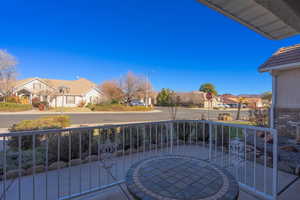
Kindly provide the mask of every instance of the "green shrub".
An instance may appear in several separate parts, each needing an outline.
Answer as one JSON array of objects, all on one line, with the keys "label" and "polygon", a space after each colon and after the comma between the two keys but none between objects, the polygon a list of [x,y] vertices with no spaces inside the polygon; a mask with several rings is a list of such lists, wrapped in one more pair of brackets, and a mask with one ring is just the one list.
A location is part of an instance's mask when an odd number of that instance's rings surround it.
[{"label": "green shrub", "polygon": [[91,110],[93,110],[96,105],[91,103],[89,103],[85,106]]},{"label": "green shrub", "polygon": [[0,102],[0,113],[1,111],[4,112],[12,112],[23,111],[32,110],[32,106],[28,104],[24,104],[12,103],[8,103]]}]

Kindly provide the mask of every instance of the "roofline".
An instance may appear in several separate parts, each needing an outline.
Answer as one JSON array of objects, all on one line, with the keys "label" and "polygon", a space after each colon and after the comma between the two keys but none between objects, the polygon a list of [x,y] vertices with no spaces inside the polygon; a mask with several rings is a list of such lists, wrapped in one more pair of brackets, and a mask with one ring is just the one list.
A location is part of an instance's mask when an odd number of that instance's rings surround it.
[{"label": "roofline", "polygon": [[99,94],[104,95],[102,91],[96,87],[91,87],[93,88],[89,88],[91,89],[86,92],[87,93],[82,94],[85,95],[91,91],[94,90],[98,92]]},{"label": "roofline", "polygon": [[31,78],[33,79],[26,81],[28,82],[24,82],[24,83],[17,86],[14,87],[17,88],[18,88],[24,85],[33,81],[37,79],[38,78]]},{"label": "roofline", "polygon": [[36,78],[32,78],[32,80],[30,80],[20,85],[15,87],[16,91],[18,91],[18,89],[26,84],[27,84],[36,80],[37,80],[43,83],[49,87],[55,90],[57,89],[48,84],[40,78],[38,77],[34,77]]},{"label": "roofline", "polygon": [[226,16],[231,18],[236,21],[254,31],[260,34],[265,36],[266,37],[271,40],[274,40],[279,39],[273,37],[266,32],[259,30],[259,28],[253,25],[251,25],[245,21],[238,17],[230,13],[219,7],[211,2],[209,3],[205,0],[197,0],[197,1],[202,3],[210,8],[211,8],[217,11]]},{"label": "roofline", "polygon": [[273,70],[280,70],[289,69],[300,68],[300,62],[296,62],[298,63],[294,63],[281,65],[271,67],[263,68],[259,69],[260,72],[269,72]]}]

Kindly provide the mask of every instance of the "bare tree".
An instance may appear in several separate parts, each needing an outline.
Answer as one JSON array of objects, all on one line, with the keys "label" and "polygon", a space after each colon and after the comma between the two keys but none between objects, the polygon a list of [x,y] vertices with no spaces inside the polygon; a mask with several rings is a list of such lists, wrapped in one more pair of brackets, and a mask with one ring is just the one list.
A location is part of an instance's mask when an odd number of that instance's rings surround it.
[{"label": "bare tree", "polygon": [[124,95],[122,90],[117,82],[117,81],[112,80],[110,81],[106,81],[99,85],[99,89],[104,93],[106,99],[110,102],[115,102],[120,103],[123,98]]},{"label": "bare tree", "polygon": [[236,120],[240,120],[240,114],[243,104],[246,103],[246,98],[242,97],[239,97],[238,100],[238,109],[237,113]]},{"label": "bare tree", "polygon": [[17,62],[14,56],[13,56],[4,50],[1,50],[0,48],[0,93],[3,97],[4,95],[4,100],[5,100],[7,96],[12,95],[16,80],[16,66]]},{"label": "bare tree", "polygon": [[124,101],[127,103],[131,103],[131,102],[134,98],[138,98],[140,96],[138,96],[141,91],[142,78],[138,76],[131,72],[129,72],[121,78],[120,83],[122,90],[124,94]]},{"label": "bare tree", "polygon": [[43,79],[43,82],[46,84],[41,88],[33,91],[33,93],[39,96],[42,96],[47,98],[48,99],[43,99],[43,100],[48,102],[49,104],[59,95],[59,91],[55,88],[51,82],[52,81],[46,80],[48,79]]},{"label": "bare tree", "polygon": [[140,99],[144,99],[146,104],[148,105],[149,102],[148,101],[149,98],[153,98],[154,97],[153,88],[151,83],[146,77],[140,76],[139,79],[139,84],[136,96]]},{"label": "bare tree", "polygon": [[170,94],[168,101],[168,106],[170,118],[172,120],[176,120],[177,116],[178,107],[180,100],[180,98],[173,90]]}]

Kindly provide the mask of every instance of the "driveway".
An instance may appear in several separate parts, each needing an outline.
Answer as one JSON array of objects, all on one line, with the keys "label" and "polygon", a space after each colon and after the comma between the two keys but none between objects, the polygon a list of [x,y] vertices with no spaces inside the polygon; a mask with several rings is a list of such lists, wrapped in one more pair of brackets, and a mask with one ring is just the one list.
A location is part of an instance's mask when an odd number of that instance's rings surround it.
[{"label": "driveway", "polygon": [[[168,120],[170,117],[169,113],[168,108],[159,107],[155,109],[162,112],[136,113],[138,112],[132,113],[79,113],[65,114],[69,116],[72,124],[98,124],[119,123],[130,122],[149,121]],[[0,115],[0,128],[6,128],[10,127],[14,124],[19,122],[22,120],[28,120],[35,119],[44,116],[58,115],[56,114],[6,114],[4,115]],[[201,119],[201,115],[207,116],[208,110],[183,108],[179,108],[177,116],[178,119]],[[217,119],[218,113],[231,113],[235,117],[237,112],[232,110],[228,111],[210,110],[210,119]],[[248,111],[242,111],[242,117],[248,115]]]}]

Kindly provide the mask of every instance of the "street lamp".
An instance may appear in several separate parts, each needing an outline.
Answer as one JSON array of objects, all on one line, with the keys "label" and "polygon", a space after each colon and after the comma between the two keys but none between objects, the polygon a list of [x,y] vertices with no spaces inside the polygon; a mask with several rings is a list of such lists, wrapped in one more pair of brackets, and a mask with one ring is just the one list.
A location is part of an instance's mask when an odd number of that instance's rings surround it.
[{"label": "street lamp", "polygon": [[68,94],[70,92],[70,88],[66,86],[63,85],[59,87],[58,90],[59,92],[62,96],[62,108],[61,113],[63,113],[63,109],[64,105],[65,94]]}]

